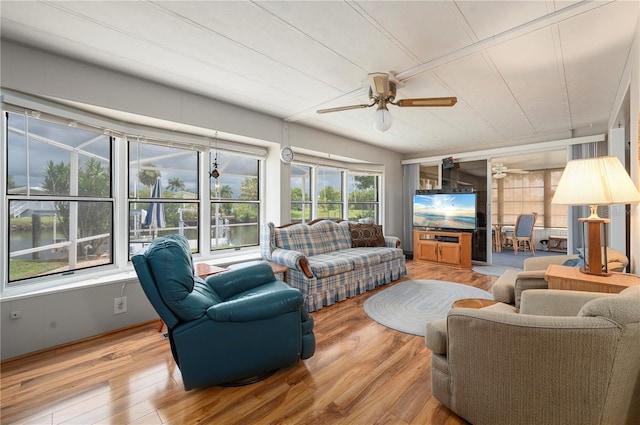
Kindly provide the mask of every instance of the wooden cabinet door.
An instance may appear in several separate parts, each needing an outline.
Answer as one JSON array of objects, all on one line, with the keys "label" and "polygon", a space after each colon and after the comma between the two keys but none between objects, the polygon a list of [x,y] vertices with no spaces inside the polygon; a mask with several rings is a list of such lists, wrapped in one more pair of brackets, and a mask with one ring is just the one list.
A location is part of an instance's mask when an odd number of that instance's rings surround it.
[{"label": "wooden cabinet door", "polygon": [[450,264],[459,265],[460,263],[460,245],[456,243],[452,243],[441,242],[439,245],[439,262]]},{"label": "wooden cabinet door", "polygon": [[418,259],[423,260],[434,261],[438,261],[438,243],[434,241],[433,242],[429,241],[420,241],[418,244]]}]

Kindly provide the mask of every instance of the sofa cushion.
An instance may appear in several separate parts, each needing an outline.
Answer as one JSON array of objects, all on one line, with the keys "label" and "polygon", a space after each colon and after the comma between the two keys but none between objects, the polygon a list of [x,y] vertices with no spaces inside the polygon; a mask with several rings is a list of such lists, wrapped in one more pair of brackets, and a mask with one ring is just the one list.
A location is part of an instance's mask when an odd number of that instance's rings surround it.
[{"label": "sofa cushion", "polygon": [[283,228],[278,228],[274,229],[275,233],[275,245],[280,248],[288,250],[297,251],[301,252],[306,255],[314,255],[314,242],[313,237],[315,232],[313,232],[311,227],[305,224],[296,224]]},{"label": "sofa cushion", "polygon": [[397,260],[404,259],[404,253],[402,249],[398,248],[393,248],[386,247],[382,248],[375,248],[376,253],[381,256],[381,262],[387,262]]},{"label": "sofa cushion", "polygon": [[355,248],[360,247],[385,247],[385,242],[382,227],[383,226],[375,224],[353,223],[349,223],[349,227],[351,238],[351,247]]},{"label": "sofa cushion", "polygon": [[350,248],[345,250],[341,250],[339,253],[341,258],[347,259],[351,264],[353,269],[367,268],[374,265],[382,262],[382,256],[379,248]]},{"label": "sofa cushion", "polygon": [[329,253],[334,251],[351,247],[351,241],[348,228],[340,225],[330,220],[323,220],[312,225],[302,224],[297,224],[281,228],[275,229],[275,245],[279,248],[301,252],[307,256],[311,256]]},{"label": "sofa cushion", "polygon": [[324,254],[308,257],[309,267],[316,278],[322,278],[347,272],[353,269],[353,264],[351,260],[343,256],[338,252]]},{"label": "sofa cushion", "polygon": [[339,224],[331,220],[323,220],[312,225],[311,226],[317,235],[315,239],[316,243],[321,246],[316,247],[316,254],[324,254],[339,250],[346,249],[351,247],[351,240],[348,227]]},{"label": "sofa cushion", "polygon": [[189,245],[187,240],[176,235],[172,235],[167,237],[156,239],[148,248],[145,255],[154,278],[158,283],[158,290],[163,300],[175,315],[184,321],[190,321],[202,317],[210,306],[220,301],[219,296],[201,279],[194,276],[193,267]]}]

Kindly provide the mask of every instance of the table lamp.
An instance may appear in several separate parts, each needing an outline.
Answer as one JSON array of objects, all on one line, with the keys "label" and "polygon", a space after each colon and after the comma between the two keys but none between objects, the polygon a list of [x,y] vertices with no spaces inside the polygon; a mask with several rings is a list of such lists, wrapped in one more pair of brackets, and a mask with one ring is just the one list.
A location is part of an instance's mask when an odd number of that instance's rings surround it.
[{"label": "table lamp", "polygon": [[[602,250],[602,227],[605,227],[604,249],[607,245],[606,238],[606,225],[611,220],[598,217],[597,210],[598,205],[627,204],[640,202],[640,193],[617,157],[611,156],[573,160],[568,162],[559,182],[552,201],[553,204],[568,205],[588,205],[590,209],[590,216],[586,218],[580,218],[579,222],[583,223],[583,230],[587,225],[587,250],[585,254],[585,266],[581,268],[582,272],[595,275],[608,275],[606,256],[606,249]],[[603,271],[602,254],[603,250],[605,257],[605,266]]]}]

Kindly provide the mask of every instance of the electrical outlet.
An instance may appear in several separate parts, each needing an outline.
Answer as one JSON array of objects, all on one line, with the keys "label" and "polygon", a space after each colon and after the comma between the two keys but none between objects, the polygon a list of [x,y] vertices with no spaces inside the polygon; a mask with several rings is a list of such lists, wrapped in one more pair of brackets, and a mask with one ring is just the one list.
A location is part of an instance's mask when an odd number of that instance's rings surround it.
[{"label": "electrical outlet", "polygon": [[114,298],[114,314],[118,314],[125,313],[127,310],[127,296],[120,298]]},{"label": "electrical outlet", "polygon": [[11,311],[10,314],[10,319],[14,320],[17,319],[21,318],[21,311]]}]

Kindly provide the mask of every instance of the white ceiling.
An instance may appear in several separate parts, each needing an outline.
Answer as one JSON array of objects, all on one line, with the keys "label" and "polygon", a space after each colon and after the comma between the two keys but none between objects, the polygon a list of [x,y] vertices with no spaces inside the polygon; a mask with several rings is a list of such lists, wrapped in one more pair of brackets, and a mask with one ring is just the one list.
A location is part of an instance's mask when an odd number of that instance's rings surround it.
[{"label": "white ceiling", "polygon": [[[315,127],[415,157],[511,146],[606,132],[636,28],[640,9],[638,1],[590,2],[560,1],[271,1],[266,2],[212,1],[125,2],[117,1],[5,1],[0,2],[1,34],[4,38],[194,92],[308,126]],[[395,124],[384,134],[372,129],[373,108],[319,115],[317,109],[367,102],[367,73],[394,71],[402,84],[397,98],[457,96],[458,104],[451,108],[390,108]]]}]

